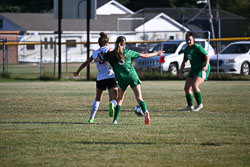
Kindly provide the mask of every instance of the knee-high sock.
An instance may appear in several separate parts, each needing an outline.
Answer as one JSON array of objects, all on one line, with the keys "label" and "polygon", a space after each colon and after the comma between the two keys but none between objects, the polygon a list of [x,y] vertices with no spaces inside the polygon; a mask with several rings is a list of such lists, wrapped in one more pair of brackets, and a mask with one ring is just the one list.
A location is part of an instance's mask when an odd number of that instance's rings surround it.
[{"label": "knee-high sock", "polygon": [[98,101],[94,100],[92,104],[91,113],[90,114],[90,118],[94,118],[97,111],[99,107],[100,103],[100,101]]},{"label": "knee-high sock", "polygon": [[115,108],[114,120],[118,121],[118,119],[122,106],[118,106],[118,104]]},{"label": "knee-high sock", "polygon": [[147,110],[148,112],[147,106],[145,101],[141,101],[139,104],[141,108],[143,111],[144,114]]},{"label": "knee-high sock", "polygon": [[193,104],[193,95],[191,94],[186,94],[186,99],[188,106],[192,106]]},{"label": "knee-high sock", "polygon": [[196,100],[198,106],[199,105],[202,103],[202,99],[201,92],[198,92],[194,93],[194,96]]}]

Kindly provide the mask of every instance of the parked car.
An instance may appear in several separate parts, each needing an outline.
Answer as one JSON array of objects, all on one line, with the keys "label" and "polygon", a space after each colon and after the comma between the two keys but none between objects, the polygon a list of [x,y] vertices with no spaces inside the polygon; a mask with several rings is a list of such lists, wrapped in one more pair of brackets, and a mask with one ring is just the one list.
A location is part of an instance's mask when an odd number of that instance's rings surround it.
[{"label": "parked car", "polygon": [[[218,55],[218,62],[219,72],[221,72],[231,74],[238,74],[245,75],[243,76],[249,75],[250,65],[250,41],[238,41],[240,42],[235,42],[230,44],[223,49]],[[218,70],[217,69],[217,55],[213,55],[215,56],[210,57],[211,70],[214,71]]]},{"label": "parked car", "polygon": [[[157,56],[145,59],[146,58],[140,58],[136,59],[135,69],[140,70],[156,70],[162,72],[169,72],[173,75],[177,75],[179,72],[181,64],[183,61],[184,54],[184,50],[187,46],[185,40],[170,40],[172,41],[168,41],[162,42],[163,43],[157,45],[148,52],[155,52],[161,49],[165,52],[163,56]],[[214,54],[214,50],[210,44],[204,39],[195,39],[196,43],[198,43],[202,46],[203,46],[210,56]],[[189,61],[184,70],[188,70],[190,67]]]}]

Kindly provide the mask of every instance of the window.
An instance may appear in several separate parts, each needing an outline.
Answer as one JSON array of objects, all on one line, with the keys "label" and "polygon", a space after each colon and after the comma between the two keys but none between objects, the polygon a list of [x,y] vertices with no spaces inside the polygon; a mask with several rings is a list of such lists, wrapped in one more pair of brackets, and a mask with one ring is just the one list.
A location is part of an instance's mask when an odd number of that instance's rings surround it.
[{"label": "window", "polygon": [[50,40],[51,44],[50,45],[50,49],[53,49],[54,44],[53,43],[53,38],[51,36]]},{"label": "window", "polygon": [[194,42],[200,45],[204,48],[205,48],[205,41],[196,41]]},{"label": "window", "polygon": [[35,49],[35,45],[32,45],[28,44],[27,46],[26,44],[26,49],[29,50],[34,50]]},{"label": "window", "polygon": [[[76,44],[68,44],[67,47],[68,48],[75,48],[76,46]],[[74,43],[77,41],[75,40],[66,40],[66,43]]]},{"label": "window", "polygon": [[172,40],[176,39],[176,34],[167,34],[166,36],[167,38],[165,39]]},{"label": "window", "polygon": [[222,54],[243,54],[248,52],[250,48],[250,44],[233,44],[231,45],[230,45],[224,49],[221,53]]},{"label": "window", "polygon": [[[47,38],[44,38],[44,42],[47,43],[48,42]],[[47,44],[44,45],[46,50],[47,48],[48,50],[48,45]]]}]

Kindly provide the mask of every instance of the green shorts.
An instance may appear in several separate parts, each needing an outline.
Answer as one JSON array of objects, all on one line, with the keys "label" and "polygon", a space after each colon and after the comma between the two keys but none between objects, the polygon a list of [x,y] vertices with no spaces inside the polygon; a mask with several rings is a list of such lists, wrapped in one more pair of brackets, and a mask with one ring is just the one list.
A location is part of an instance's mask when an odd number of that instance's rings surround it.
[{"label": "green shorts", "polygon": [[117,78],[118,84],[118,88],[122,89],[124,91],[126,90],[129,85],[130,85],[131,89],[132,88],[142,83],[138,76],[139,75],[132,75],[134,76],[129,76],[121,78]]},{"label": "green shorts", "polygon": [[203,80],[207,80],[210,73],[210,66],[209,64],[208,69],[207,71],[201,70],[197,71],[193,71],[191,70],[187,76],[188,78],[192,78],[192,79],[198,76],[199,77],[203,79]]}]

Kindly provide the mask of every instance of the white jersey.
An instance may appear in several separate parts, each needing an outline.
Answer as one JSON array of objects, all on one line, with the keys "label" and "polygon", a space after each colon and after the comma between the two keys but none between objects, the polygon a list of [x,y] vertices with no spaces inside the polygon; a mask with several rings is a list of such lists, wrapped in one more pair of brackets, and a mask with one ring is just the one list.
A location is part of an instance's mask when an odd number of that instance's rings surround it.
[{"label": "white jersey", "polygon": [[[97,71],[98,69],[97,77],[97,81],[111,78],[115,78],[115,75],[113,70],[110,65],[107,61],[101,60],[103,61],[97,62],[96,61]],[[108,52],[109,48],[107,46],[103,46],[105,47],[102,47],[95,51],[92,56],[94,60],[98,57],[102,59],[102,56],[101,55]]]}]

